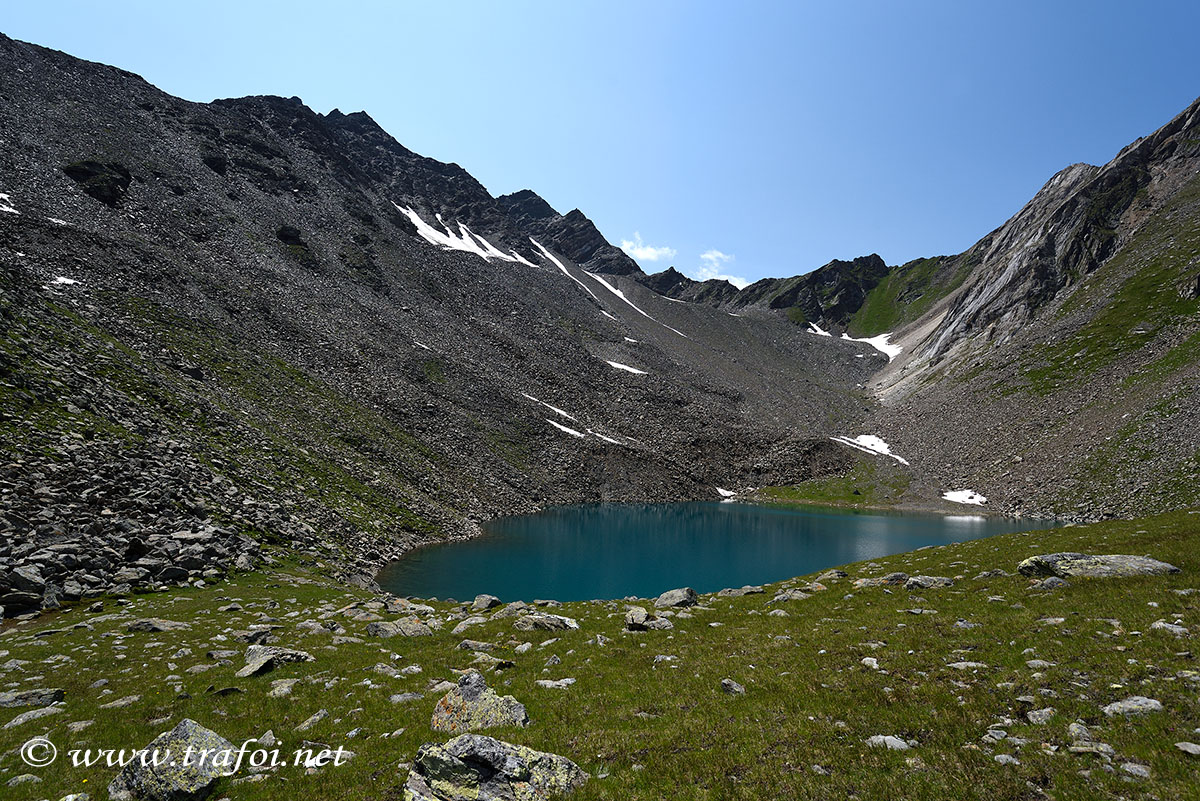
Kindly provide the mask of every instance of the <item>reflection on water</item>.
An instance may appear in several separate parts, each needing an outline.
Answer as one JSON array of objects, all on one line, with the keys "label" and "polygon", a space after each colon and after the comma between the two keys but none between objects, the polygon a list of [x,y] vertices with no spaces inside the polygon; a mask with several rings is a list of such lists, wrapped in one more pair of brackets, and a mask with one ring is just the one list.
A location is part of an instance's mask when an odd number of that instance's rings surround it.
[{"label": "reflection on water", "polygon": [[420,548],[384,569],[378,578],[383,588],[399,595],[467,599],[485,591],[506,600],[556,599],[561,601],[654,595],[677,586],[690,586],[701,592],[776,581],[846,563],[942,544],[1054,525],[1045,521],[973,516],[950,516],[862,512],[821,508],[779,508],[733,503],[682,503],[674,504],[600,504],[553,508],[538,514],[491,521],[479,539]]}]

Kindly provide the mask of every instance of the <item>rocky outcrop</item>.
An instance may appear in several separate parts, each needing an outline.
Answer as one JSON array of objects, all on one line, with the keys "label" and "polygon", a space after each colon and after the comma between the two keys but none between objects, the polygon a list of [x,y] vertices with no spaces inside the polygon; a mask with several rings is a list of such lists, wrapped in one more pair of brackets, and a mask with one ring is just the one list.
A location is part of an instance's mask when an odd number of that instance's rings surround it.
[{"label": "rocky outcrop", "polygon": [[588,776],[579,766],[564,757],[478,735],[461,735],[444,744],[427,743],[420,748],[404,788],[404,801],[464,801],[471,799],[494,801],[544,801],[560,797],[586,784]]}]

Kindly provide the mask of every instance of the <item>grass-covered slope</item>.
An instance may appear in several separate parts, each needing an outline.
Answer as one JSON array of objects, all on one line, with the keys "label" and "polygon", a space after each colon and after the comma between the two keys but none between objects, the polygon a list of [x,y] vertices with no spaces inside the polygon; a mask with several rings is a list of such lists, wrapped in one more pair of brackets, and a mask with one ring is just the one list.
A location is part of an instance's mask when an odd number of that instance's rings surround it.
[{"label": "grass-covered slope", "polygon": [[[773,602],[777,589],[808,585],[798,578],[740,598],[708,596],[670,631],[623,632],[624,602],[575,602],[550,610],[579,620],[579,631],[525,633],[499,615],[455,634],[450,630],[468,614],[458,602],[432,601],[419,615],[437,628],[431,636],[379,640],[365,635],[368,620],[397,618],[371,595],[329,583],[320,564],[289,562],[212,587],[106,600],[102,612],[76,608],[5,628],[0,638],[0,670],[7,688],[62,687],[62,712],[0,731],[0,782],[31,772],[43,781],[6,788],[5,799],[29,801],[83,791],[100,798],[117,769],[71,767],[64,756],[50,768],[30,769],[14,753],[27,739],[45,733],[63,753],[72,748],[139,747],[187,716],[237,743],[271,730],[290,752],[305,739],[355,751],[350,763],[308,775],[290,768],[259,781],[218,788],[218,793],[241,799],[395,799],[420,743],[447,739],[430,729],[434,683],[474,664],[495,688],[527,705],[531,727],[488,731],[501,739],[569,756],[594,776],[575,799],[878,798],[933,799],[1181,799],[1191,797],[1200,779],[1200,760],[1177,749],[1174,743],[1200,740],[1199,678],[1188,637],[1153,628],[1157,620],[1195,630],[1200,609],[1200,564],[1193,546],[1200,515],[1183,512],[1145,520],[1002,536],[848,566],[849,579],[827,579],[805,599]],[[1087,581],[1051,592],[1034,591],[1014,569],[1027,555],[1066,550],[1149,554],[1183,568],[1174,576]],[[285,665],[264,676],[235,680],[245,646],[238,633],[269,629],[274,643],[311,652],[313,663]],[[951,577],[955,585],[943,589],[852,588],[851,580],[894,571]],[[1164,710],[1143,718],[1107,717],[1101,708],[1134,694],[1159,700]],[[1113,755],[1074,752],[1069,726],[1079,720]],[[188,623],[182,632],[129,633],[130,621],[155,616]],[[498,672],[459,645],[465,638],[495,644],[492,656],[514,664]],[[870,748],[863,742],[874,735],[893,735],[918,744],[904,752]],[[271,698],[272,681],[299,679],[287,697]],[[542,688],[537,679],[576,678],[568,689]],[[747,688],[742,697],[721,692],[724,677]],[[303,733],[295,728],[322,709],[329,714]],[[390,698],[408,691],[424,697],[393,703]],[[24,710],[4,709],[0,727]],[[1037,709],[1047,722],[1028,721]]]}]

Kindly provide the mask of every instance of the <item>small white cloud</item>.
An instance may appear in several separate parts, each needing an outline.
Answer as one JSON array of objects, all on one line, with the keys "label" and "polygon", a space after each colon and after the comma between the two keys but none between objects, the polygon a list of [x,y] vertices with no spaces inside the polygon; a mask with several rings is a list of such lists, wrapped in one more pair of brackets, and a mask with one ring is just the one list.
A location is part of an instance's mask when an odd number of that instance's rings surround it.
[{"label": "small white cloud", "polygon": [[728,281],[740,290],[752,283],[745,278],[723,272],[724,265],[735,260],[733,254],[727,254],[715,249],[711,249],[700,255],[701,265],[692,277],[699,281],[703,281],[715,279]]},{"label": "small white cloud", "polygon": [[656,247],[644,244],[639,232],[635,232],[633,240],[622,240],[620,248],[635,260],[652,262],[673,259],[678,251],[669,247]]}]

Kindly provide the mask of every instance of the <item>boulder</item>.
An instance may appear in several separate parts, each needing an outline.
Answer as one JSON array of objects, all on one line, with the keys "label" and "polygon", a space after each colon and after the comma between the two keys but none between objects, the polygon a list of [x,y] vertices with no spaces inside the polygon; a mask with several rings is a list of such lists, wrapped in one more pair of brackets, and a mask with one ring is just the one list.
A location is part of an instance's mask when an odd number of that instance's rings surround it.
[{"label": "boulder", "polygon": [[148,618],[135,621],[127,625],[127,630],[131,632],[163,632],[180,630],[184,630],[190,628],[189,623],[174,621],[158,618]]},{"label": "boulder", "polygon": [[882,577],[864,578],[856,579],[853,583],[853,588],[860,588],[886,586],[899,586],[904,584],[908,581],[909,576],[902,572],[894,572]]},{"label": "boulder", "polygon": [[634,606],[629,608],[625,615],[625,628],[630,631],[642,631],[646,630],[646,623],[649,618],[649,614],[645,608],[638,606]]},{"label": "boulder", "polygon": [[737,588],[726,588],[719,591],[717,595],[721,597],[741,597],[751,594],[761,594],[765,592],[764,587],[757,585],[744,585],[743,587]]},{"label": "boulder", "polygon": [[522,631],[543,630],[549,631],[564,630],[573,630],[579,628],[577,621],[568,617],[547,613],[537,612],[522,616],[514,622],[514,628]]},{"label": "boulder", "polygon": [[664,592],[655,600],[654,605],[657,608],[684,607],[689,607],[697,604],[699,599],[697,594],[691,587],[685,587]]},{"label": "boulder", "polygon": [[409,637],[418,636],[427,636],[432,634],[430,628],[415,617],[408,617],[393,621],[377,621],[369,623],[365,629],[368,636],[383,638],[388,638],[400,635]]},{"label": "boulder", "polygon": [[906,590],[920,590],[936,588],[944,588],[952,586],[954,582],[949,578],[940,576],[935,576],[917,575],[909,578],[903,585]]},{"label": "boulder", "polygon": [[1056,576],[1060,578],[1080,577],[1087,578],[1114,578],[1179,573],[1180,569],[1167,563],[1143,556],[1113,554],[1109,555],[1091,555],[1079,553],[1056,553],[1030,557],[1019,564],[1018,571],[1023,575],[1035,577]]},{"label": "boulder", "polygon": [[1141,696],[1131,696],[1125,699],[1106,705],[1102,710],[1107,717],[1114,717],[1119,715],[1127,717],[1138,717],[1162,711],[1163,707],[1162,703],[1156,700]]},{"label": "boulder", "polygon": [[183,719],[172,731],[161,734],[146,747],[147,751],[163,754],[169,751],[174,758],[159,760],[160,765],[148,760],[135,759],[126,764],[107,788],[112,801],[198,801],[208,796],[219,778],[228,775],[237,754],[237,747],[221,736],[190,719]]},{"label": "boulder", "polygon": [[486,736],[469,734],[457,737],[444,744],[428,743],[419,748],[404,789],[405,801],[460,801],[464,799],[487,799],[491,801],[540,801],[560,796],[584,785],[590,777],[579,766],[564,757],[504,742]]},{"label": "boulder", "polygon": [[477,612],[486,611],[501,605],[502,603],[498,597],[487,594],[479,594],[474,599],[471,606],[471,610]]},{"label": "boulder", "polygon": [[456,686],[444,695],[437,703],[431,719],[431,728],[438,731],[461,732],[501,726],[529,726],[529,720],[525,707],[512,696],[500,696],[488,687],[483,676],[476,671],[470,670],[461,676]]},{"label": "boulder", "polygon": [[812,596],[808,593],[798,589],[791,588],[779,591],[772,599],[772,603],[800,600],[806,600]]},{"label": "boulder", "polygon": [[46,707],[63,700],[65,695],[64,690],[56,688],[54,689],[34,689],[18,691],[0,692],[0,707],[8,708],[19,707]]}]

